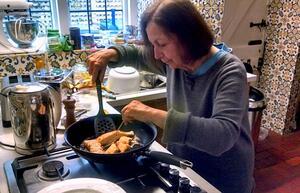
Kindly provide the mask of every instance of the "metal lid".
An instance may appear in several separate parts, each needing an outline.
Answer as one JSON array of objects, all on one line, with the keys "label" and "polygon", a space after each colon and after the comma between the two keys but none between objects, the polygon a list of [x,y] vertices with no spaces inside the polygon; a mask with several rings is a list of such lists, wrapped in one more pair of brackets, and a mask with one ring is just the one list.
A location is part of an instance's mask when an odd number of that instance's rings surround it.
[{"label": "metal lid", "polygon": [[62,70],[58,68],[53,68],[48,71],[46,70],[38,72],[34,75],[34,78],[39,81],[47,81],[60,79],[64,77],[64,73],[63,70]]},{"label": "metal lid", "polygon": [[45,90],[48,86],[48,85],[43,84],[35,82],[33,83],[24,83],[18,84],[11,86],[9,90],[10,90],[11,93],[24,94],[38,92]]}]

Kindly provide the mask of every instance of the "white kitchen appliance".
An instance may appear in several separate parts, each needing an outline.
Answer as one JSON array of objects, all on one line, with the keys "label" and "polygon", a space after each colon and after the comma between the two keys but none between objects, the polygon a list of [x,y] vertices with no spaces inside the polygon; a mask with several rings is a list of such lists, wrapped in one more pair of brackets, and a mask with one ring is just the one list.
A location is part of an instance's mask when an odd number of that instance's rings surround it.
[{"label": "white kitchen appliance", "polygon": [[1,84],[0,95],[1,106],[2,126],[5,127],[11,127],[11,117],[9,109],[10,109],[8,99],[6,96],[7,95],[9,90],[8,88],[14,86],[18,84],[29,83],[37,82],[49,85],[50,86],[56,90],[61,100],[61,92],[63,85],[67,82],[69,82],[72,77],[73,72],[74,71],[70,70],[51,69],[48,71],[43,73],[39,72],[33,74],[11,75],[3,77]]},{"label": "white kitchen appliance", "polygon": [[[32,33],[31,29],[27,30],[30,26],[28,24],[21,23],[28,15],[28,9],[34,5],[24,0],[1,0],[0,3],[0,55],[16,53],[33,53],[38,51],[42,49],[46,41],[46,37],[39,38],[35,38]],[[9,35],[12,37],[7,36],[4,32],[3,21],[5,16],[12,16],[16,17],[16,19],[12,29],[6,29],[6,31],[11,30]],[[33,36],[32,42],[25,42],[25,45],[31,45],[29,46],[20,46],[20,42],[16,42],[16,38],[11,36],[14,34],[20,37],[25,38],[29,36]],[[41,41],[36,41],[38,40],[33,41],[35,39],[41,39]],[[6,22],[6,27],[10,26]],[[24,32],[24,28],[25,29],[25,35]],[[35,25],[31,25],[31,27],[33,26]],[[22,29],[22,33],[20,33],[21,31]],[[10,21],[13,22],[15,21]]]}]

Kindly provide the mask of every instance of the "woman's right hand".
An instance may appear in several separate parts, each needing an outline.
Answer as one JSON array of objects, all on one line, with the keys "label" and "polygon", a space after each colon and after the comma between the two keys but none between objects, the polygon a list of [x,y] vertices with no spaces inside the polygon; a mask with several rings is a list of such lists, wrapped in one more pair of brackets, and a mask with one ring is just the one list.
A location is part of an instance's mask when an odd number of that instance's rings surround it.
[{"label": "woman's right hand", "polygon": [[101,50],[96,52],[88,56],[87,61],[87,62],[89,69],[89,74],[93,75],[92,76],[92,81],[95,82],[97,78],[100,78],[100,80],[103,80],[107,64],[111,61],[117,61],[118,59],[118,52],[114,49],[103,49]]}]

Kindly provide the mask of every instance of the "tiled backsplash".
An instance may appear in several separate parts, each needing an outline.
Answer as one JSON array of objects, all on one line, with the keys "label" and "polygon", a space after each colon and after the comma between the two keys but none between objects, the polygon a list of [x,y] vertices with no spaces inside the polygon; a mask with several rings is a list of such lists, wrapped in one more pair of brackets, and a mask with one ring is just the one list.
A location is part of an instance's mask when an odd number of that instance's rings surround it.
[{"label": "tiled backsplash", "polygon": [[88,55],[92,52],[89,50],[76,50],[69,52],[61,52],[49,54],[47,52],[43,53],[35,54],[17,54],[6,56],[0,56],[0,77],[3,77],[7,75],[29,74],[34,72],[36,68],[36,61],[41,59],[47,63],[48,67],[56,67],[64,69],[70,68],[77,63],[85,62]]}]

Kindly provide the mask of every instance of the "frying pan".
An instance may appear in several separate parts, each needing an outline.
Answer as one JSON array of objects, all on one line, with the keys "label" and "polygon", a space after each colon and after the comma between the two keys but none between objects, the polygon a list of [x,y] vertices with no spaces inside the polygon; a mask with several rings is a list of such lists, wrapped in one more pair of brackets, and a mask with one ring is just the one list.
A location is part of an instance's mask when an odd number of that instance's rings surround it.
[{"label": "frying pan", "polygon": [[[67,128],[64,135],[65,142],[81,157],[87,160],[92,162],[103,163],[112,163],[116,162],[120,163],[120,161],[133,159],[137,156],[141,155],[149,157],[158,161],[166,163],[171,165],[175,165],[182,168],[192,167],[192,163],[187,160],[182,159],[171,154],[166,153],[157,151],[150,151],[149,148],[155,139],[157,135],[157,131],[156,127],[152,124],[148,124],[141,122],[136,121],[127,125],[122,126],[120,130],[125,131],[134,131],[135,135],[140,139],[140,145],[133,147],[128,151],[123,153],[108,154],[104,154],[92,153],[84,149],[81,145],[84,140],[98,137],[95,135],[94,125],[94,121],[95,117],[89,117],[80,120],[74,123]],[[111,117],[116,125],[118,125],[122,122],[122,118],[120,114],[110,114],[109,116]]]}]

